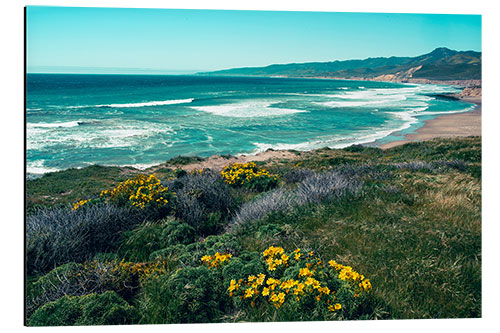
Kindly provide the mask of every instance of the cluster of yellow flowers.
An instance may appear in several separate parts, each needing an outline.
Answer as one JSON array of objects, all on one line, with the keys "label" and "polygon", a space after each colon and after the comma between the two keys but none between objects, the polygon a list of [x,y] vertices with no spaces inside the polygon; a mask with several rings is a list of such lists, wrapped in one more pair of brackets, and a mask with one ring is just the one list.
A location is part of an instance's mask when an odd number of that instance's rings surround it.
[{"label": "cluster of yellow flowers", "polygon": [[129,201],[135,207],[144,208],[149,204],[153,204],[159,207],[166,205],[171,194],[168,191],[168,187],[164,187],[154,174],[147,176],[143,174],[137,174],[134,178],[125,180],[124,182],[120,182],[116,187],[110,190],[105,190],[101,192],[100,197],[106,197],[110,200],[117,201],[124,199]]},{"label": "cluster of yellow flowers", "polygon": [[329,304],[328,309],[333,312],[337,310],[340,310],[342,307],[340,303],[336,303],[335,305],[330,305]]},{"label": "cluster of yellow flowers", "polygon": [[[342,305],[337,301],[336,290],[331,290],[326,283],[332,277],[336,277],[351,286],[358,281],[360,289],[355,289],[356,293],[367,292],[372,288],[369,280],[362,275],[354,271],[351,267],[338,264],[333,260],[329,262],[329,267],[324,267],[320,259],[314,256],[314,252],[301,253],[301,248],[287,254],[282,247],[271,246],[263,252],[263,258],[267,266],[267,274],[261,273],[256,276],[251,275],[244,279],[232,280],[227,290],[230,297],[236,294],[240,299],[249,301],[253,308],[259,299],[259,296],[271,304],[278,310],[287,300],[300,302],[304,299],[312,299],[325,305],[331,312],[342,310]],[[295,278],[283,279],[283,275],[277,279],[277,268],[281,266],[288,267],[296,265],[298,272]],[[350,286],[348,290],[355,290]],[[335,270],[328,269],[332,266]],[[359,297],[358,293],[353,297]]]},{"label": "cluster of yellow flowers", "polygon": [[232,256],[231,254],[225,253],[220,253],[218,252],[214,254],[216,255],[210,256],[211,255],[206,255],[201,258],[202,264],[206,264],[210,268],[217,267],[221,265],[223,263],[229,260]]},{"label": "cluster of yellow flowers", "polygon": [[266,169],[262,168],[258,168],[254,162],[249,162],[244,164],[240,163],[236,163],[228,165],[221,171],[221,175],[223,176],[223,180],[228,184],[238,186],[243,185],[246,183],[250,183],[255,180],[261,178],[266,178],[277,182],[278,177],[274,174],[270,174]]},{"label": "cluster of yellow flowers", "polygon": [[205,169],[195,169],[197,168],[193,169],[190,172],[189,170],[189,174],[198,174],[200,175],[204,173],[205,171]]},{"label": "cluster of yellow flowers", "polygon": [[119,283],[119,281],[131,276],[132,275],[137,275],[141,281],[142,280],[152,277],[158,278],[160,274],[165,274],[168,272],[166,266],[166,261],[158,261],[141,263],[127,262],[123,258],[121,261],[115,260],[106,261],[102,262],[95,260],[84,263],[84,271],[97,271],[101,270],[114,274],[122,275],[122,278],[113,281]]},{"label": "cluster of yellow flowers", "polygon": [[145,279],[150,277],[154,275],[157,279],[159,275],[167,273],[166,265],[166,261],[158,261],[141,263],[126,262],[123,260],[117,264],[117,269],[122,271],[127,272],[138,275],[140,279]]},{"label": "cluster of yellow flowers", "polygon": [[339,272],[338,276],[340,279],[345,281],[350,280],[355,281],[359,281],[358,286],[362,291],[368,292],[372,287],[371,282],[362,275],[353,270],[351,266],[346,266],[339,264],[336,261],[332,260],[329,262],[329,266],[334,268]]},{"label": "cluster of yellow flowers", "polygon": [[[300,258],[304,256],[310,258],[314,256],[314,251],[310,251],[310,252],[306,254],[301,252],[301,248],[294,250],[291,254],[287,255],[282,247],[277,247],[271,246],[263,252],[263,256],[264,260],[268,266],[268,271],[275,271],[277,267],[282,266],[288,267],[290,259],[291,257],[294,263],[300,261]],[[308,270],[312,264],[306,262],[306,266],[305,270]]]},{"label": "cluster of yellow flowers", "polygon": [[81,200],[73,204],[72,210],[76,210],[83,206],[92,200],[89,199],[87,200]]},{"label": "cluster of yellow flowers", "polygon": [[[303,296],[312,295],[319,302],[323,296],[331,294],[331,290],[326,285],[322,285],[321,282],[311,277],[304,279],[287,279],[282,281],[271,277],[265,280],[266,275],[261,273],[257,276],[251,275],[246,279],[241,279],[237,282],[233,278],[228,289],[229,296],[233,296],[234,291],[241,289],[243,295],[239,296],[243,299],[251,299],[251,305],[254,307],[256,299],[259,294],[266,298],[275,308],[280,308],[287,298],[292,298],[299,302]],[[325,301],[329,304],[331,300]]]}]

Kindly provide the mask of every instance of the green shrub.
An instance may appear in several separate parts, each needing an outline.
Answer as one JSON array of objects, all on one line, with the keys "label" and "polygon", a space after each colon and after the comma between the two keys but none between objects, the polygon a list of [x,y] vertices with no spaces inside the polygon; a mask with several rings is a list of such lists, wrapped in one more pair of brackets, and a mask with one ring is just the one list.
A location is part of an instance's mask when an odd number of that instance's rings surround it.
[{"label": "green shrub", "polygon": [[241,276],[256,275],[263,271],[265,268],[260,257],[260,254],[256,252],[248,252],[246,251],[241,253],[238,257],[234,257],[224,266],[223,271],[223,277],[225,285],[229,286],[231,280],[238,280]]},{"label": "green shrub", "polygon": [[134,230],[126,232],[119,252],[125,257],[133,261],[147,261],[151,253],[171,245],[180,244],[189,244],[195,240],[195,231],[193,227],[185,223],[171,219],[165,219],[158,222],[146,222],[140,225]]},{"label": "green shrub", "polygon": [[48,303],[36,311],[31,317],[28,322],[28,326],[66,326],[89,325],[114,325],[135,324],[138,320],[138,311],[115,293],[110,291],[102,294],[92,294],[81,296],[65,296],[56,301]]},{"label": "green shrub", "polygon": [[192,254],[186,251],[186,245],[180,244],[170,246],[160,250],[152,252],[149,258],[150,260],[165,261],[166,268],[170,271],[174,270],[182,264],[189,264],[189,262],[193,261]]},{"label": "green shrub", "polygon": [[116,259],[100,261],[96,260],[86,262],[83,264],[69,263],[58,267],[34,281],[30,281],[27,285],[26,302],[26,310],[28,318],[41,306],[47,303],[52,302],[66,295],[71,296],[80,296],[93,293],[101,294],[107,291],[114,291],[121,297],[128,301],[132,301],[137,294],[142,284],[149,279],[167,273],[166,262],[155,260],[148,262],[137,263],[121,261]]},{"label": "green shrub", "polygon": [[238,254],[241,250],[242,246],[236,238],[232,235],[228,233],[224,233],[226,234],[209,236],[204,240],[203,244],[206,252],[214,253],[215,252],[225,252],[234,254]]},{"label": "green shrub", "polygon": [[467,167],[467,169],[468,173],[472,175],[474,177],[480,180],[482,176],[482,170],[481,165],[471,165]]},{"label": "green shrub", "polygon": [[163,236],[165,237],[167,244],[171,245],[178,244],[188,244],[192,243],[195,239],[195,231],[193,227],[185,223],[175,220],[171,220],[167,225],[164,231]]},{"label": "green shrub", "polygon": [[200,162],[205,160],[207,158],[203,158],[198,156],[190,156],[180,155],[175,157],[174,157],[166,161],[166,165],[185,165]]},{"label": "green shrub", "polygon": [[185,170],[181,169],[175,169],[174,171],[174,175],[176,178],[180,178],[186,176],[187,174],[187,172]]},{"label": "green shrub", "polygon": [[71,262],[60,266],[35,280],[27,283],[26,288],[26,313],[28,318],[37,309],[46,303],[54,301],[65,295],[84,295],[86,290],[83,289],[78,282],[77,272],[81,269],[82,265]]},{"label": "green shrub", "polygon": [[237,255],[241,250],[242,246],[234,236],[230,234],[224,234],[222,235],[213,235],[209,236],[202,242],[196,242],[186,245],[180,244],[169,246],[163,249],[151,253],[149,260],[165,261],[167,269],[172,270],[181,267],[194,266],[199,266],[201,257],[207,253],[224,252]]},{"label": "green shrub", "polygon": [[200,323],[217,322],[221,320],[221,316],[228,310],[230,301],[226,295],[220,272],[218,269],[210,269],[204,266],[199,267],[189,267],[181,269],[169,276],[162,276],[157,279],[151,280],[144,288],[143,297],[140,303],[140,308],[142,317],[141,323]]},{"label": "green shrub", "polygon": [[481,151],[480,149],[468,148],[464,148],[459,150],[454,150],[447,152],[446,156],[450,159],[454,159],[461,160],[468,162],[481,162]]}]

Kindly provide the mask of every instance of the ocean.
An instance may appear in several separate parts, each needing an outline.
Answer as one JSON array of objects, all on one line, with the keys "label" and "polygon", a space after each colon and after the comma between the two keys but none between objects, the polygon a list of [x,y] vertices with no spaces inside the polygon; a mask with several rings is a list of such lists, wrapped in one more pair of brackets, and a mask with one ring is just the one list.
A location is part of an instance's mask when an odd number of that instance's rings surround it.
[{"label": "ocean", "polygon": [[217,154],[252,154],[272,148],[279,149],[309,150],[323,147],[338,148],[377,141],[383,143],[399,139],[422,126],[424,121],[442,114],[471,111],[474,104],[443,98],[435,95],[460,92],[453,86],[336,80],[245,77],[226,77],[187,75],[119,75],[27,74],[26,112],[27,172],[36,174],[95,164],[129,166],[143,169],[179,155],[196,155],[205,157]]}]

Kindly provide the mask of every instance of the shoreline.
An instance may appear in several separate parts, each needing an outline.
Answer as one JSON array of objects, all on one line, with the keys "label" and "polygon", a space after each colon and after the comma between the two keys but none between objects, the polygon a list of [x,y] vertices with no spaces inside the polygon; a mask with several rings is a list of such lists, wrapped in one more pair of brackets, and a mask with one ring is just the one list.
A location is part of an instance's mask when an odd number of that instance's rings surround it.
[{"label": "shoreline", "polygon": [[418,142],[431,140],[435,138],[447,138],[473,136],[481,136],[482,106],[482,102],[481,97],[461,97],[462,101],[476,104],[475,109],[467,112],[452,114],[445,114],[429,120],[425,121],[424,125],[418,129],[413,133],[406,134],[404,139],[390,142],[383,144],[379,144],[375,141],[374,146],[375,146],[384,150],[412,142]]},{"label": "shoreline", "polygon": [[293,79],[304,79],[323,80],[344,81],[375,82],[405,84],[423,84],[444,85],[461,87],[465,88],[474,87],[481,87],[482,83],[482,79],[457,79],[443,80],[419,78],[411,78],[411,77],[403,79],[395,77],[353,77],[345,78],[347,77],[324,76],[298,76],[276,75],[225,75],[220,74],[216,75],[209,75],[197,73],[194,76],[203,76],[226,77],[259,78]]},{"label": "shoreline", "polygon": [[[445,114],[429,120],[425,122],[423,126],[418,129],[416,133],[407,134],[403,140],[397,140],[385,144],[379,145],[376,140],[372,145],[384,150],[411,142],[431,140],[435,138],[444,138],[474,136],[481,136],[481,111],[482,97],[459,97],[462,101],[476,104],[475,109],[467,112],[452,114]],[[227,158],[217,155],[212,155],[203,161],[184,165],[173,166],[188,171],[207,168],[217,170],[222,170],[227,164],[234,163],[243,163],[260,161],[264,161],[272,159],[299,159],[302,151],[298,151],[299,155],[290,150],[269,150],[253,154],[243,154]],[[165,164],[162,164],[146,169],[148,171],[154,171]],[[313,151],[318,149],[308,150]]]}]

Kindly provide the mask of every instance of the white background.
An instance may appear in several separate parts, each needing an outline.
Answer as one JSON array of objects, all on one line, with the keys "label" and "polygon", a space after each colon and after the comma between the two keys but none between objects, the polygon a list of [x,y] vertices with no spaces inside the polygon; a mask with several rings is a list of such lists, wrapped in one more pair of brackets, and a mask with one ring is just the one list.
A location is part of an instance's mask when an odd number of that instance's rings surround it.
[{"label": "white background", "polygon": [[[89,330],[130,332],[141,330],[160,332],[204,330],[202,332],[267,331],[333,331],[346,330],[372,332],[408,331],[413,332],[446,330],[459,332],[485,330],[490,331],[500,326],[498,312],[499,305],[498,268],[499,240],[498,213],[500,192],[498,178],[499,147],[498,125],[500,109],[499,104],[494,98],[498,97],[499,57],[498,49],[500,15],[494,1],[480,0],[463,2],[458,0],[420,0],[416,1],[370,0],[329,1],[311,0],[257,0],[244,2],[215,0],[205,1],[195,0],[173,1],[134,0],[42,1],[8,0],[2,2],[1,14],[1,75],[0,100],[1,166],[0,181],[1,279],[0,289],[1,295],[0,324],[6,332],[17,330],[56,331],[85,331]],[[107,7],[210,9],[285,10],[310,11],[470,14],[483,14],[483,105],[482,109],[483,121],[483,304],[481,319],[434,320],[411,320],[297,323],[168,325],[56,328],[23,328],[23,262],[24,232],[23,227],[24,109],[24,16],[23,8],[27,5],[41,5]]]}]

